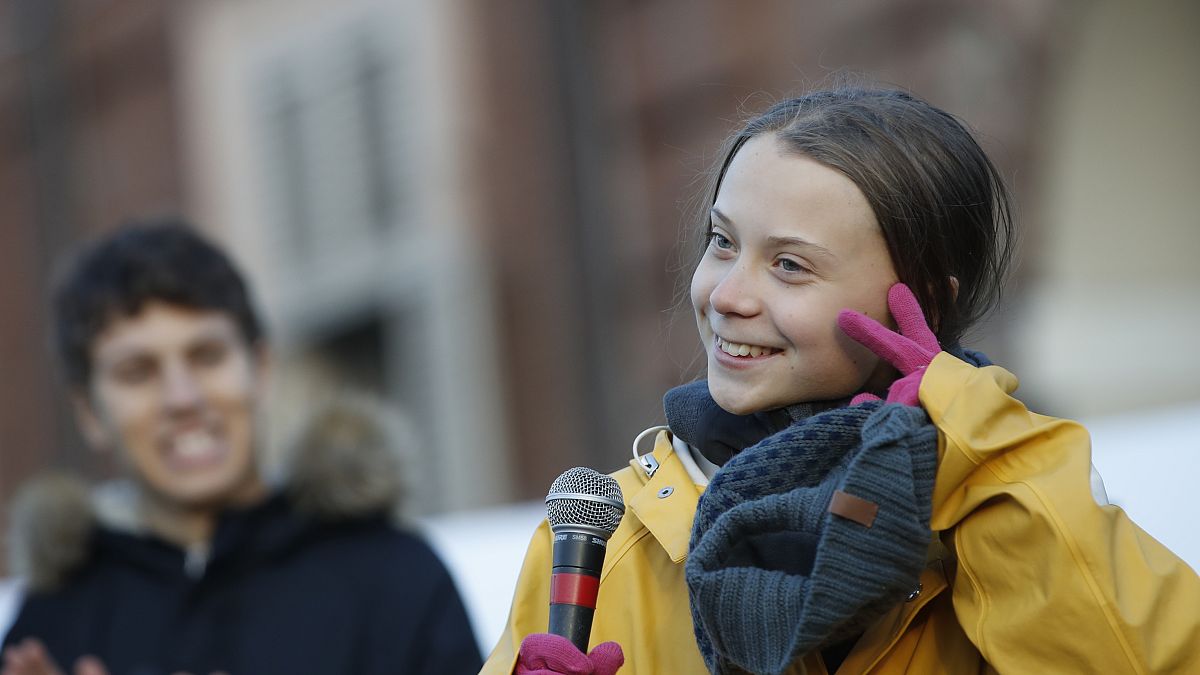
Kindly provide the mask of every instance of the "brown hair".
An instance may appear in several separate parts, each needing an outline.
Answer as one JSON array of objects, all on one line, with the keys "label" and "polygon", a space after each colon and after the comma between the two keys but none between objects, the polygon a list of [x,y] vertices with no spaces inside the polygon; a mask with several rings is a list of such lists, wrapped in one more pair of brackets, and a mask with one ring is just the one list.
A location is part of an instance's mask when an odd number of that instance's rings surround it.
[{"label": "brown hair", "polygon": [[[704,202],[704,229],[708,229],[708,214],[732,159],[747,141],[764,133],[773,133],[785,147],[843,173],[859,187],[873,210],[900,280],[912,288],[943,346],[957,343],[963,332],[997,305],[1011,258],[1013,229],[1009,194],[1002,177],[963,123],[953,116],[901,90],[846,86],[781,101],[751,120],[728,140]],[[949,281],[957,278],[957,290]]]}]

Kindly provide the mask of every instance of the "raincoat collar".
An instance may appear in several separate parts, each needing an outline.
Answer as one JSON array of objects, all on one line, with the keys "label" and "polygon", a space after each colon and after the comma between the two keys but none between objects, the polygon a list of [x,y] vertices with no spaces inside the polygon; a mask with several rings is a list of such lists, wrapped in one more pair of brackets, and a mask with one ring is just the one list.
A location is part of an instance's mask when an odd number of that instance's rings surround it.
[{"label": "raincoat collar", "polygon": [[658,466],[649,476],[644,464],[635,459],[630,462],[634,474],[642,484],[633,494],[627,497],[628,506],[663,548],[673,562],[679,563],[686,559],[693,517],[703,488],[696,485],[673,446],[671,432],[664,430],[657,433],[652,454]]}]

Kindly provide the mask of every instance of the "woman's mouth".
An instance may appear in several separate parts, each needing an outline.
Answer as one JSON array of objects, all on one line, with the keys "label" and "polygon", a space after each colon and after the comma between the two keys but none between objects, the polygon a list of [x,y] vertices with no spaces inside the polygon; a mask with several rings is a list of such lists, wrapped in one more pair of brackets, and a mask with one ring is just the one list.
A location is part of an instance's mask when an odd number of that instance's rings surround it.
[{"label": "woman's mouth", "polygon": [[774,348],[745,343],[732,342],[717,335],[715,338],[715,343],[718,350],[732,357],[750,359],[758,358],[772,355],[778,353],[783,350]]}]

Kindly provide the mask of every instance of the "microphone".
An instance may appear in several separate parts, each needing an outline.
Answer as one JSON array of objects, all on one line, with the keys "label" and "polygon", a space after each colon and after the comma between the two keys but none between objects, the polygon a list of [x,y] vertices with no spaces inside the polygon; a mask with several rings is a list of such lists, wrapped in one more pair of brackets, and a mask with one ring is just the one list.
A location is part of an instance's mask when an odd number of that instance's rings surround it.
[{"label": "microphone", "polygon": [[546,499],[548,520],[553,533],[553,556],[549,616],[549,632],[567,638],[583,653],[587,653],[600,576],[608,540],[618,527],[624,512],[623,498],[617,481],[612,477],[584,467],[575,467],[564,472],[552,484]]}]

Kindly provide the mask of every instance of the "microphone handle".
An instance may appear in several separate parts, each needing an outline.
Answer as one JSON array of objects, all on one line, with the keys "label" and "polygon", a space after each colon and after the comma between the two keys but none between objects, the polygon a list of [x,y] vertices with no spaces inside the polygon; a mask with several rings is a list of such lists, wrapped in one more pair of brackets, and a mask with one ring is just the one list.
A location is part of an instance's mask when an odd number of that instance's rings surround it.
[{"label": "microphone handle", "polygon": [[590,640],[590,632],[595,609],[578,605],[551,603],[549,613],[549,633],[564,637],[571,641],[582,653],[587,653]]},{"label": "microphone handle", "polygon": [[587,653],[598,591],[599,579],[607,546],[606,539],[584,529],[576,529],[567,524],[554,528],[553,560],[549,614],[549,632],[567,638],[583,653]]}]

